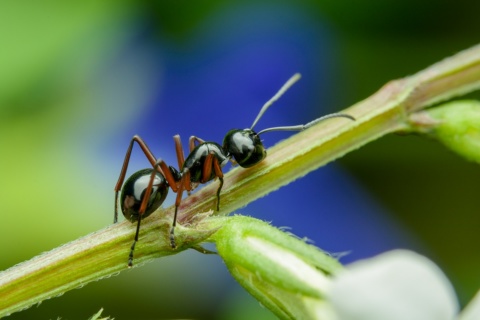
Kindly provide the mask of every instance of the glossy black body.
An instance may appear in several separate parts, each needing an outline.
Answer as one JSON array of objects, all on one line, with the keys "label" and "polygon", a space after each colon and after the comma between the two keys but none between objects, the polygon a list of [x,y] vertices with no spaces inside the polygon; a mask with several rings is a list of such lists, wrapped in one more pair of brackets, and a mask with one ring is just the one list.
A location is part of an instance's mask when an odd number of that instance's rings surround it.
[{"label": "glossy black body", "polygon": [[223,143],[223,149],[229,157],[233,157],[240,166],[246,168],[253,166],[261,161],[266,157],[267,153],[257,133],[250,129],[233,129],[228,132],[224,138]]},{"label": "glossy black body", "polygon": [[[222,146],[214,142],[202,142],[193,149],[185,160],[180,171],[171,166],[169,167],[169,171],[175,182],[180,182],[187,171],[190,173],[190,182],[195,183],[205,183],[217,177],[217,173],[212,169],[204,178],[207,156],[212,155],[217,160],[220,167],[225,166],[228,161],[233,157],[238,164],[245,168],[251,167],[263,160],[266,156],[266,151],[258,135],[252,129],[235,129],[229,131],[225,137]],[[140,216],[144,219],[161,206],[167,195],[170,187],[163,174],[157,171],[152,188],[152,193],[143,214],[139,213],[140,208],[143,197],[148,186],[153,169],[147,168],[136,172],[129,177],[124,184],[121,191],[120,202],[121,210],[125,218],[133,222],[138,221]],[[217,196],[219,197],[220,187]]]},{"label": "glossy black body", "polygon": [[[149,183],[153,169],[148,168],[136,172],[127,179],[123,186],[120,198],[120,203],[122,212],[125,218],[133,222],[137,221],[139,218],[139,211],[142,200]],[[143,219],[147,217],[157,209],[164,201],[168,193],[169,186],[162,174],[157,172],[152,187],[152,192],[145,211],[141,216]]]}]

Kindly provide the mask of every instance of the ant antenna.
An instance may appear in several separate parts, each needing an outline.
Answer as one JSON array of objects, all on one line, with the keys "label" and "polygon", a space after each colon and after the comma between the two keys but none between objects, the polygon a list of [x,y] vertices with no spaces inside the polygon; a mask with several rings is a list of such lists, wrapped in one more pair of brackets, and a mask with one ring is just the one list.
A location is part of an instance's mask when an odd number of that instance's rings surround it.
[{"label": "ant antenna", "polygon": [[324,120],[337,117],[342,117],[347,118],[354,121],[356,120],[354,117],[347,114],[337,113],[333,113],[321,117],[314,120],[304,125],[286,126],[278,127],[274,127],[262,130],[256,134],[259,135],[267,132],[274,131],[302,131]]},{"label": "ant antenna", "polygon": [[[347,114],[337,113],[333,113],[321,117],[314,120],[304,125],[286,126],[278,127],[274,127],[262,130],[257,133],[257,135],[268,132],[273,131],[302,131],[324,120],[337,117],[343,117],[354,121],[357,119]],[[265,103],[259,112],[250,129],[251,131],[269,107],[276,101],[295,83],[301,78],[301,73],[295,73],[279,90],[272,98]]]},{"label": "ant antenna", "polygon": [[299,73],[295,73],[279,90],[272,98],[265,103],[259,112],[250,129],[253,130],[254,127],[269,107],[283,95],[291,86],[301,78],[301,74]]}]

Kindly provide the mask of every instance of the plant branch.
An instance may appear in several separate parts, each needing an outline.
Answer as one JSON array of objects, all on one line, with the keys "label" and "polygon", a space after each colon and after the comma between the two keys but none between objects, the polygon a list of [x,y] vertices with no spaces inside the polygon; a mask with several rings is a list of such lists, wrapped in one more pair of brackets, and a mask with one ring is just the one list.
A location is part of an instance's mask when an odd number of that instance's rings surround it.
[{"label": "plant branch", "polygon": [[[221,195],[221,210],[215,214],[226,215],[365,144],[384,135],[410,127],[408,120],[410,114],[433,104],[480,88],[480,47],[478,45],[444,60],[412,76],[390,82],[372,96],[343,111],[355,117],[356,121],[338,118],[325,121],[289,138],[269,149],[267,158],[261,163],[249,169],[236,168],[227,173]],[[128,255],[135,231],[135,224],[125,221],[81,238],[0,273],[0,317],[4,316],[87,283],[126,269]],[[199,214],[214,209],[218,184],[214,182],[204,187],[184,200],[179,209],[179,225],[176,230],[178,250],[172,250],[169,245],[168,232],[173,214],[173,206],[165,210],[159,210],[142,222],[140,237],[135,253],[135,264],[143,263],[158,257],[175,254],[203,242],[221,226],[223,218],[213,218],[206,214]]]}]

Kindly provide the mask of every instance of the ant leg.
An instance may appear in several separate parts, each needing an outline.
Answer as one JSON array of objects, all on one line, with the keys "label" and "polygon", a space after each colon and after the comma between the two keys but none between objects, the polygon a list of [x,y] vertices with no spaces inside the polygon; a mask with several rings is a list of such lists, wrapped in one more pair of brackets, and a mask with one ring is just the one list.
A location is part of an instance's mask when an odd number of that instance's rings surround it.
[{"label": "ant leg", "polygon": [[129,268],[133,266],[133,257],[135,246],[138,241],[140,226],[141,221],[144,213],[145,213],[148,201],[151,195],[153,187],[153,183],[155,176],[157,172],[157,168],[153,168],[151,176],[149,182],[141,203],[138,213],[139,214],[138,219],[135,237],[134,236],[134,241],[131,247],[129,256],[128,265]]},{"label": "ant leg", "polygon": [[221,169],[221,167],[218,161],[218,160],[213,153],[210,153],[205,159],[204,166],[203,166],[201,183],[205,183],[210,180],[210,178],[212,174],[212,169],[216,178],[217,176],[219,179],[220,184],[216,194],[217,198],[217,211],[219,211],[220,203],[220,193],[223,186],[223,173]]},{"label": "ant leg", "polygon": [[155,157],[146,144],[137,134],[131,140],[125,156],[125,158],[120,173],[119,178],[114,188],[115,195],[114,214],[114,223],[116,223],[118,219],[118,195],[124,181],[126,174],[130,158],[134,143],[137,142],[144,154],[153,167],[157,161]]},{"label": "ant leg", "polygon": [[[171,189],[177,190],[176,184],[173,176],[169,170],[166,164],[162,159],[158,159],[151,174],[147,187],[145,190],[140,207],[138,211],[138,216],[136,233],[130,251],[128,263],[128,267],[132,267],[134,254],[135,246],[138,241],[140,227],[141,221],[145,212],[147,208],[148,202],[151,196],[154,182],[157,172],[159,172],[164,176],[167,181],[171,181],[172,185],[175,186]],[[162,166],[167,173],[164,175],[161,170]]]},{"label": "ant leg", "polygon": [[151,174],[150,179],[141,202],[139,210],[139,215],[143,215],[146,210],[148,202],[152,192],[154,179],[157,172],[163,175],[167,181],[169,186],[174,192],[178,192],[179,188],[177,186],[175,178],[169,170],[167,165],[160,157],[155,164]]},{"label": "ant leg", "polygon": [[138,219],[136,231],[135,237],[130,250],[129,258],[128,262],[128,266],[130,269],[133,265],[133,257],[135,246],[138,241],[139,232],[140,228],[141,218],[142,220],[141,214]]},{"label": "ant leg", "polygon": [[[178,168],[181,172],[183,170],[183,166],[185,161],[184,155],[183,148],[179,135],[175,135],[174,138],[176,153],[177,154]],[[190,195],[190,192],[192,188],[188,185],[184,184],[184,189],[187,190],[187,194]],[[190,180],[188,176],[185,182],[188,184]],[[192,150],[191,148],[190,151]],[[189,171],[188,174],[189,176]]]},{"label": "ant leg", "polygon": [[181,171],[185,160],[183,147],[182,144],[180,137],[180,135],[176,135],[172,138],[174,139],[176,155],[177,155],[178,169],[179,170]]},{"label": "ant leg", "polygon": [[176,247],[175,237],[174,232],[176,225],[177,218],[178,208],[181,202],[184,188],[187,183],[189,183],[190,177],[190,173],[188,168],[186,168],[182,173],[182,178],[179,184],[179,187],[177,191],[177,195],[175,203],[175,207],[174,216],[171,229],[170,230],[170,243],[172,248],[175,249]]},{"label": "ant leg", "polygon": [[[175,206],[174,218],[173,219],[172,225],[170,231],[169,237],[170,241],[170,244],[172,249],[176,249],[176,245],[174,232],[176,225],[177,214],[178,210],[178,206]],[[178,198],[178,195],[177,196]]]},{"label": "ant leg", "polygon": [[204,143],[205,141],[202,139],[195,136],[191,136],[189,139],[189,145],[190,153],[196,147],[195,143],[200,144]]},{"label": "ant leg", "polygon": [[205,183],[209,181],[212,174],[213,163],[215,158],[215,156],[213,153],[209,153],[206,157],[203,166],[202,171],[202,175],[200,181],[201,184]]},{"label": "ant leg", "polygon": [[215,174],[219,179],[220,184],[218,189],[217,190],[217,211],[221,210],[220,209],[220,193],[223,186],[224,181],[223,178],[223,173],[220,165],[217,158],[214,158],[213,163],[213,167]]},{"label": "ant leg", "polygon": [[[173,186],[172,190],[174,191],[178,190],[176,186],[175,181],[173,176],[169,170],[166,164],[162,159],[158,159],[151,174],[150,178],[149,183],[145,191],[140,207],[138,211],[138,216],[139,214],[136,232],[133,244],[132,244],[130,253],[129,258],[128,267],[131,267],[133,264],[133,255],[136,243],[138,242],[139,231],[140,227],[140,222],[146,210],[148,202],[150,198],[152,193],[154,180],[158,171],[164,176],[166,180],[171,182]],[[166,174],[162,174],[161,168],[164,168]]]},{"label": "ant leg", "polygon": [[157,172],[157,168],[155,168],[153,169],[149,180],[149,184],[148,184],[141,202],[140,207],[138,211],[140,217],[144,214],[147,208],[147,205],[152,193],[153,187],[153,183]]}]

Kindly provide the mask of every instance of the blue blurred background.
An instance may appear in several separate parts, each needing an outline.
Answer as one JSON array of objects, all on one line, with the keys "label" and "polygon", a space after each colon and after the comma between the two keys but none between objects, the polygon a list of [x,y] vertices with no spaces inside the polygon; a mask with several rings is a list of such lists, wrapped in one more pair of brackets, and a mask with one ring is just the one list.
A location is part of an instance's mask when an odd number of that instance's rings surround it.
[{"label": "blue blurred background", "polygon": [[[304,75],[265,115],[256,128],[304,123],[330,112],[338,111],[368,96],[389,80],[406,76],[478,42],[480,1],[401,1],[368,0],[357,3],[330,1],[85,1],[73,3],[53,0],[37,2],[5,1],[0,4],[0,194],[2,204],[0,230],[1,270],[110,224],[113,218],[113,190],[130,137],[139,133],[157,156],[176,166],[172,135],[180,134],[186,147],[189,135],[220,142],[228,129],[249,127],[262,106],[295,71]],[[464,305],[480,287],[480,199],[478,193],[480,168],[443,148],[439,143],[414,136],[391,135],[374,142],[238,211],[283,227],[330,252],[344,255],[340,261],[347,263],[394,248],[410,248],[426,255],[440,265],[453,283]],[[187,318],[219,319],[274,318],[231,279],[219,257],[190,252],[165,258],[71,292],[14,315],[9,319],[84,319],[101,309],[118,319]],[[149,165],[139,149],[134,151],[129,173]],[[287,137],[289,133],[270,133],[262,138],[268,147]]]}]

